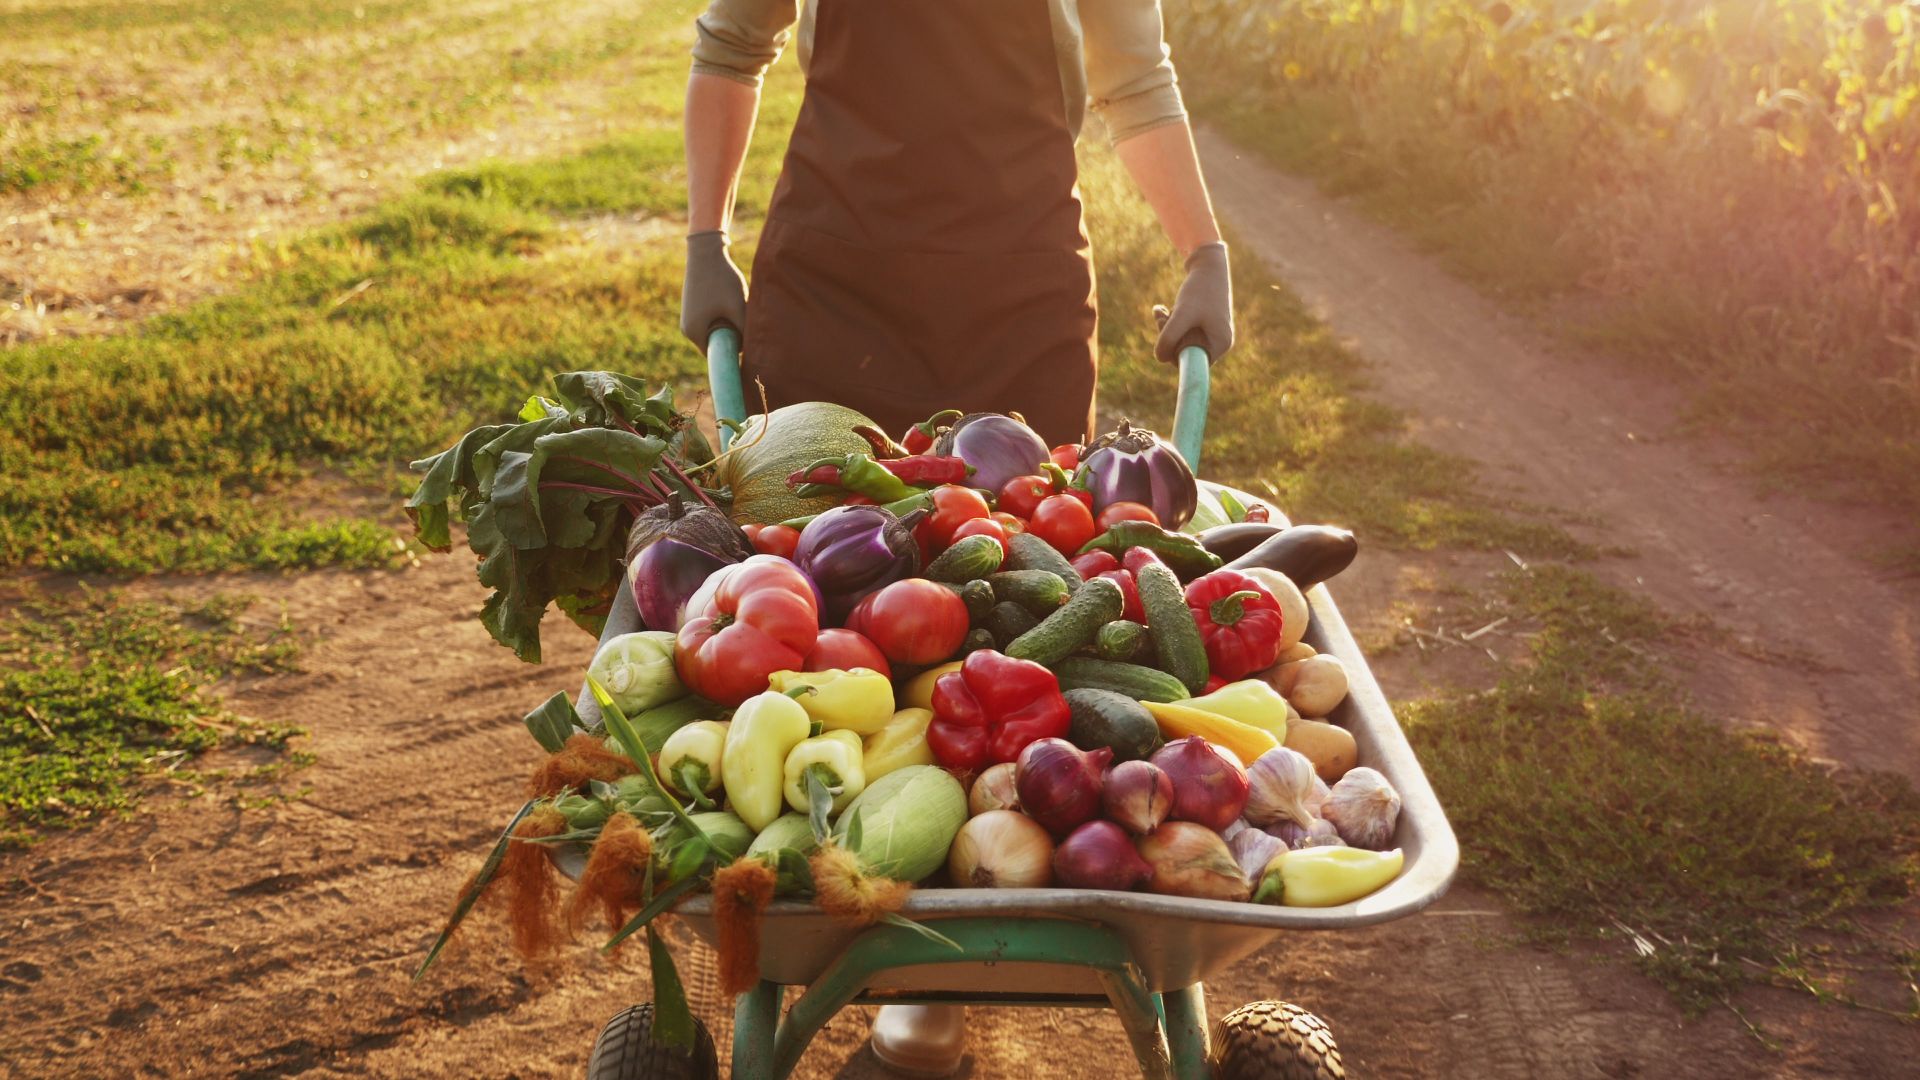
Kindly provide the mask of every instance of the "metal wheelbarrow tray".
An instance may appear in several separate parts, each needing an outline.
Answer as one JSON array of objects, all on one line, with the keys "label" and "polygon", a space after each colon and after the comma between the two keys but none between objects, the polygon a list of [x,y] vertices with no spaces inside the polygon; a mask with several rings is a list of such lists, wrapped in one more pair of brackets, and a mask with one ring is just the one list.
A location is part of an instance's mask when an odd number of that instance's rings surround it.
[{"label": "metal wheelbarrow tray", "polygon": [[[780,901],[768,908],[762,932],[761,983],[737,1004],[732,1074],[745,1078],[783,1078],[797,1064],[813,1035],[843,1006],[857,1002],[936,1002],[1113,1007],[1146,1074],[1196,1080],[1207,1075],[1207,1014],[1201,985],[1288,930],[1343,930],[1413,915],[1442,896],[1457,870],[1459,847],[1444,812],[1331,595],[1322,584],[1307,591],[1313,618],[1304,639],[1319,652],[1339,657],[1349,673],[1349,695],[1328,718],[1355,736],[1359,763],[1383,772],[1403,799],[1394,842],[1406,857],[1399,877],[1360,901],[1328,908],[1272,906],[1127,892],[1063,889],[915,889],[902,912],[960,944],[959,951],[897,926],[850,927],[806,902]],[[1207,355],[1193,347],[1183,351],[1173,441],[1190,463],[1198,464],[1210,389]],[[709,343],[709,374],[718,415],[739,420],[745,411],[739,376],[737,335],[721,328]],[[686,898],[673,911],[709,945],[718,943],[710,894]],[[628,587],[624,582],[602,639],[639,627]],[[790,985],[808,987],[782,1018],[782,989]],[[599,710],[583,699],[582,718],[597,723]]]}]

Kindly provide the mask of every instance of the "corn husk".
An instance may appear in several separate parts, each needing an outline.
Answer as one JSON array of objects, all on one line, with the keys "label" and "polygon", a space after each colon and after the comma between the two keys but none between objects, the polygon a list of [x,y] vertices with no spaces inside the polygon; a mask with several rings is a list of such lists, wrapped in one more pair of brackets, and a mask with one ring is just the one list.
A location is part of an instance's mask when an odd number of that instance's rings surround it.
[{"label": "corn husk", "polygon": [[834,828],[835,842],[854,853],[869,872],[907,882],[920,881],[947,863],[949,848],[967,816],[967,796],[961,785],[947,771],[934,766],[909,766],[884,775],[865,790],[842,813]]}]

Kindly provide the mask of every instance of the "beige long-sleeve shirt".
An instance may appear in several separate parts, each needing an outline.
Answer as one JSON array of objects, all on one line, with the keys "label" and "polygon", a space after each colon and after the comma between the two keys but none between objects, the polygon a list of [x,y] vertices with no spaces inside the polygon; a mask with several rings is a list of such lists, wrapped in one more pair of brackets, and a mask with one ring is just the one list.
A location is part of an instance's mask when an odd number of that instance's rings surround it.
[{"label": "beige long-sleeve shirt", "polygon": [[[1102,118],[1115,142],[1159,126],[1184,120],[1186,115],[1165,40],[1158,0],[1048,0],[1069,127],[1077,136],[1089,107]],[[804,73],[811,54],[816,0],[712,0],[708,11],[698,18],[693,70],[756,86],[797,29],[797,55]]]}]

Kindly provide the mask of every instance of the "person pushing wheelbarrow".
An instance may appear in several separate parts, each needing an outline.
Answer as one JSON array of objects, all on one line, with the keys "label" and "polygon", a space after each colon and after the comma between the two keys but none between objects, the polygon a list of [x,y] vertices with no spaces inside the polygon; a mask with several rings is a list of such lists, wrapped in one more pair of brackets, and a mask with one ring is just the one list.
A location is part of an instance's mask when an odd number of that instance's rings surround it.
[{"label": "person pushing wheelbarrow", "polygon": [[[1217,361],[1234,343],[1230,273],[1165,40],[1158,0],[713,0],[698,25],[685,116],[689,233],[680,329],[701,349],[720,326],[741,332],[743,374],[763,384],[770,408],[807,400],[838,401],[896,432],[941,410],[1018,412],[1051,444],[1082,441],[1094,433],[1096,290],[1078,188],[1075,141],[1088,108],[1103,118],[1117,153],[1186,266],[1186,277],[1157,341],[1157,357],[1171,363],[1184,345],[1199,345]],[[762,78],[796,26],[806,91],[753,260],[751,289],[728,251],[736,185],[754,126]],[[918,1073],[950,1073],[962,1059],[964,1009],[888,1005],[874,1022],[872,1048],[890,1066]]]},{"label": "person pushing wheelbarrow", "polygon": [[[1200,345],[1217,361],[1233,343],[1230,273],[1164,38],[1158,0],[971,0],[949,3],[872,0],[714,0],[698,22],[686,106],[689,237],[680,329],[699,347],[722,325],[741,332],[743,375],[763,383],[771,406],[826,399],[854,408],[895,432],[940,410],[1019,412],[1053,445],[1094,433],[1096,300],[1073,146],[1088,108],[1103,118],[1117,152],[1188,271],[1158,342],[1158,358],[1172,363],[1182,345]],[[727,250],[736,184],[755,123],[762,75],[780,54],[796,25],[806,91],[752,264],[752,290]]]}]

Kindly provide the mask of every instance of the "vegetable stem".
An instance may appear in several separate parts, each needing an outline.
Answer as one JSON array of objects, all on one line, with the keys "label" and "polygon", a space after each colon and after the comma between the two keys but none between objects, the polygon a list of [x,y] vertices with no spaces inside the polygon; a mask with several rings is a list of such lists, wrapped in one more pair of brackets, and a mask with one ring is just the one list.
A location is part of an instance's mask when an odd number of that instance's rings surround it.
[{"label": "vegetable stem", "polygon": [[562,481],[541,481],[539,485],[540,490],[556,489],[579,490],[600,494],[648,506],[658,505],[661,501],[649,491],[633,491]]},{"label": "vegetable stem", "polygon": [[691,480],[688,474],[668,455],[662,455],[661,459],[682,485],[706,506],[715,509],[719,509],[717,504],[701,487]]}]

